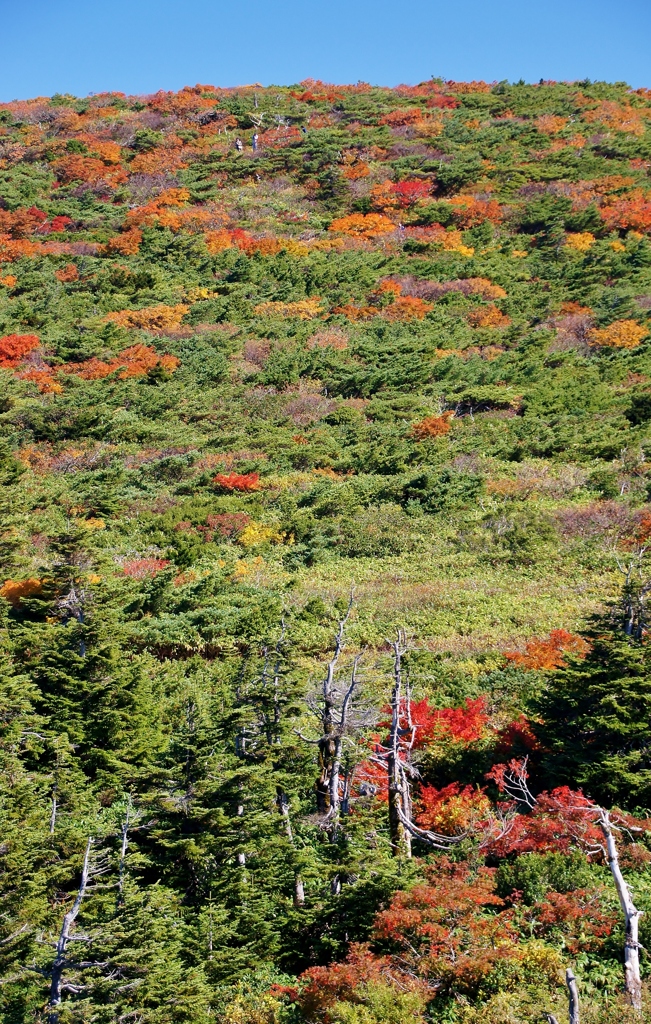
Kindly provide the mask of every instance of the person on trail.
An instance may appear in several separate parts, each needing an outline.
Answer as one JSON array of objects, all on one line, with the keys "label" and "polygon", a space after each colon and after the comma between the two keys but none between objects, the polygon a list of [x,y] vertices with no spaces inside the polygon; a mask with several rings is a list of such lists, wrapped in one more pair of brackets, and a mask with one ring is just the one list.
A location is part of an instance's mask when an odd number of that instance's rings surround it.
[{"label": "person on trail", "polygon": [[243,148],[243,143],[241,139],[238,137],[235,141],[235,148],[236,148],[238,152],[242,152],[244,147]]},{"label": "person on trail", "polygon": [[259,139],[258,133],[253,134],[252,143],[252,147],[254,151],[257,150],[258,146],[258,137]]}]

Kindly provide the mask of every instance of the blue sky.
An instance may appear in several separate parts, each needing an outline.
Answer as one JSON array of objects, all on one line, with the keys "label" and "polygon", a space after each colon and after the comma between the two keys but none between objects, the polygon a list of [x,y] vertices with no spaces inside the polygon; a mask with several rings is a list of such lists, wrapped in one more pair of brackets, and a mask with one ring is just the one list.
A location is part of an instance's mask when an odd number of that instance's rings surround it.
[{"label": "blue sky", "polygon": [[0,101],[63,92],[79,95],[110,90],[139,94],[201,82],[225,86],[250,83],[289,84],[310,77],[341,83],[362,80],[385,85],[414,83],[434,75],[461,80],[604,79],[651,87],[651,3],[647,0],[416,0],[401,3],[387,0],[180,0],[25,0],[0,0],[0,30],[3,43],[0,64]]}]

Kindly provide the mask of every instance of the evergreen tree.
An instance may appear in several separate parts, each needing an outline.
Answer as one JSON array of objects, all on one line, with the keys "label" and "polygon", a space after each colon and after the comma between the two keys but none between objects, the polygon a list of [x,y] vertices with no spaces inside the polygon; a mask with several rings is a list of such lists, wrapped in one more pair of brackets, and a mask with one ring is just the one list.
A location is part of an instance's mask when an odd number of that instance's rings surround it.
[{"label": "evergreen tree", "polygon": [[588,796],[609,806],[613,803],[625,808],[648,807],[651,803],[651,651],[647,642],[627,636],[607,620],[595,623],[585,635],[591,646],[584,660],[568,658],[569,665],[551,674],[543,691],[532,703],[533,717],[540,720],[536,732],[543,748],[540,764],[544,786],[570,785],[582,787]]}]

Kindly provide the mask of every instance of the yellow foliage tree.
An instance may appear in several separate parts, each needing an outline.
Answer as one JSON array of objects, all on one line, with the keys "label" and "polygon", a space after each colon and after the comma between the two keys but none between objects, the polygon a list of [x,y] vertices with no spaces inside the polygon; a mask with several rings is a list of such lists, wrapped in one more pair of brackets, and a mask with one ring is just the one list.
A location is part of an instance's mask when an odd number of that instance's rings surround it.
[{"label": "yellow foliage tree", "polygon": [[160,304],[153,307],[144,308],[139,310],[124,310],[107,314],[105,319],[127,329],[138,329],[159,330],[177,327],[189,309],[189,305],[179,304],[171,307],[164,304]]},{"label": "yellow foliage tree", "polygon": [[590,345],[597,346],[631,349],[637,347],[649,333],[647,328],[633,320],[627,320],[616,321],[605,328],[591,330],[588,335]]}]

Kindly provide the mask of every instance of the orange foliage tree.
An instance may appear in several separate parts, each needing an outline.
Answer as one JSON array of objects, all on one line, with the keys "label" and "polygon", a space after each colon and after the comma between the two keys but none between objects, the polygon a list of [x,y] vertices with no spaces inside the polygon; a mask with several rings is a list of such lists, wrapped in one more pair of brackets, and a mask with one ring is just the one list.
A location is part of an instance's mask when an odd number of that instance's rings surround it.
[{"label": "orange foliage tree", "polygon": [[40,343],[38,336],[31,334],[20,335],[18,334],[10,334],[0,337],[0,367],[9,368],[13,368],[19,365],[23,361],[24,357],[38,347]]},{"label": "orange foliage tree", "polygon": [[495,870],[484,867],[473,868],[469,863],[456,863],[441,857],[436,864],[425,869],[426,879],[409,890],[396,893],[387,909],[376,915],[375,936],[394,951],[392,966],[406,975],[411,974],[431,984],[433,991],[442,994],[476,995],[491,975],[517,965],[523,957],[512,911],[495,892]]},{"label": "orange foliage tree", "polygon": [[258,473],[239,474],[234,472],[226,474],[217,474],[213,481],[216,486],[225,491],[233,491],[248,492],[258,490],[260,486]]},{"label": "orange foliage tree", "polygon": [[10,603],[12,606],[17,607],[20,603],[22,598],[34,596],[40,594],[43,588],[43,581],[37,578],[29,578],[21,581],[7,580],[0,589],[0,596]]},{"label": "orange foliage tree", "polygon": [[451,421],[454,417],[453,411],[447,411],[438,416],[429,416],[418,422],[413,425],[410,431],[411,436],[418,440],[424,440],[443,436],[449,432],[451,428]]},{"label": "orange foliage tree", "polygon": [[137,255],[139,251],[143,236],[141,231],[136,228],[132,228],[124,232],[109,239],[105,247],[106,254]]},{"label": "orange foliage tree", "polygon": [[120,379],[126,379],[145,375],[151,370],[159,366],[170,374],[178,367],[180,361],[177,357],[165,354],[161,356],[148,346],[138,344],[123,350],[119,355],[108,361],[92,358],[84,362],[66,364],[61,368],[67,373],[74,374],[86,380],[102,379],[117,371]]},{"label": "orange foliage tree", "polygon": [[528,670],[551,670],[565,666],[564,655],[569,654],[579,657],[585,656],[589,649],[589,644],[581,637],[562,629],[551,630],[548,638],[534,638],[526,643],[524,652],[505,652],[505,656],[509,662],[518,667]]},{"label": "orange foliage tree", "polygon": [[462,229],[467,229],[488,221],[499,224],[502,218],[502,211],[500,205],[497,201],[489,199],[481,199],[471,195],[459,195],[449,200],[455,224]]},{"label": "orange foliage tree", "polygon": [[330,232],[338,232],[355,238],[366,239],[375,239],[391,233],[396,229],[394,223],[381,213],[364,214],[355,213],[333,220],[329,227]]},{"label": "orange foliage tree", "polygon": [[75,181],[90,183],[104,180],[114,186],[124,183],[127,179],[127,173],[120,167],[116,167],[111,161],[108,165],[100,159],[79,154],[70,154],[57,161],[55,167],[58,179],[63,184],[69,184]]},{"label": "orange foliage tree", "polygon": [[600,215],[609,229],[632,230],[643,232],[651,232],[651,196],[639,189],[631,192],[628,196],[607,201],[600,209]]},{"label": "orange foliage tree", "polygon": [[501,312],[495,305],[492,304],[472,311],[468,315],[468,321],[473,327],[490,328],[503,328],[508,326],[511,322],[509,317]]},{"label": "orange foliage tree", "polygon": [[48,223],[47,215],[35,206],[28,208],[20,207],[13,211],[0,209],[0,234],[5,234],[15,239],[23,239],[28,237]]},{"label": "orange foliage tree", "polygon": [[418,811],[416,819],[419,826],[447,836],[455,836],[466,831],[490,816],[492,809],[490,801],[484,792],[476,787],[455,782],[440,789],[430,786],[421,786],[417,799]]},{"label": "orange foliage tree", "polygon": [[47,394],[58,394],[63,391],[63,387],[55,378],[53,369],[50,367],[35,367],[21,370],[18,374],[19,379],[26,380],[36,385],[40,393]]},{"label": "orange foliage tree", "polygon": [[78,280],[79,276],[79,272],[77,266],[70,262],[66,267],[59,269],[55,272],[56,279],[63,283],[69,283]]}]

